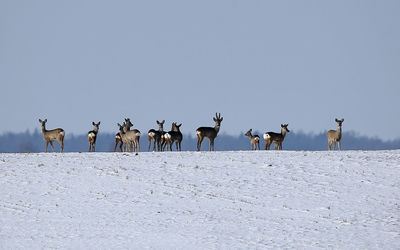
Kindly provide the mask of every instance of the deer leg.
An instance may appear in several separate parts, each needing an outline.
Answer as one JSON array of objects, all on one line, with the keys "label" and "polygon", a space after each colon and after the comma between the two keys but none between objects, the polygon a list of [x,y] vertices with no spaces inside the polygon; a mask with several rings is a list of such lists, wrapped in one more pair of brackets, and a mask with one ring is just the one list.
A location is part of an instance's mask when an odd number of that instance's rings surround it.
[{"label": "deer leg", "polygon": [[210,151],[214,151],[214,140],[212,139],[210,139]]},{"label": "deer leg", "polygon": [[91,152],[91,143],[89,141],[89,152]]},{"label": "deer leg", "polygon": [[53,152],[55,152],[55,151],[52,141],[50,141],[51,149],[52,147]]},{"label": "deer leg", "polygon": [[49,142],[47,141],[46,140],[45,152],[47,152]]},{"label": "deer leg", "polygon": [[63,152],[64,146],[63,138],[62,140],[61,138],[60,145],[61,150],[59,151]]},{"label": "deer leg", "polygon": [[338,143],[338,148],[341,152],[341,145],[340,141],[336,142]]},{"label": "deer leg", "polygon": [[334,141],[334,150],[336,150],[336,141]]},{"label": "deer leg", "polygon": [[198,136],[197,149],[197,151],[200,151],[202,140],[203,142],[203,138]]},{"label": "deer leg", "polygon": [[149,138],[148,142],[149,140],[148,148],[148,152],[150,152],[150,149],[152,140]]},{"label": "deer leg", "polygon": [[137,152],[140,152],[140,142],[138,137],[137,142]]},{"label": "deer leg", "polygon": [[95,143],[93,143],[92,148],[93,152],[95,152]]}]

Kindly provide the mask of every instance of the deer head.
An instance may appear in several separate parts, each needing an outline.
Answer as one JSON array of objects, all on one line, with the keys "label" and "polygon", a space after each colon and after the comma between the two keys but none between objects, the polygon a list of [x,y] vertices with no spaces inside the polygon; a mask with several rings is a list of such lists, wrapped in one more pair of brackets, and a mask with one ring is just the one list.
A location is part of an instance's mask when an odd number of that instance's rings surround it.
[{"label": "deer head", "polygon": [[92,122],[92,124],[94,127],[94,131],[98,131],[99,127],[101,122],[100,121],[96,124],[95,122]]},{"label": "deer head", "polygon": [[47,120],[46,118],[43,122],[40,118],[39,120],[39,123],[41,123],[41,126],[44,127],[45,127],[45,125],[47,121]]},{"label": "deer head", "polygon": [[224,118],[220,116],[222,115],[217,113],[216,114],[215,118],[212,119],[215,121],[215,126],[218,127],[219,127],[223,119]]},{"label": "deer head", "polygon": [[344,118],[343,118],[340,120],[336,118],[335,119],[336,123],[337,121],[338,127],[341,127],[343,122],[344,122]]},{"label": "deer head", "polygon": [[127,131],[131,129],[130,128],[134,126],[135,125],[131,123],[130,118],[125,118],[124,126]]},{"label": "deer head", "polygon": [[287,128],[288,126],[288,124],[281,124],[281,126],[282,130],[286,130],[286,132],[290,132],[291,131]]},{"label": "deer head", "polygon": [[252,129],[248,130],[245,134],[245,136],[251,137],[252,135]]},{"label": "deer head", "polygon": [[180,131],[180,126],[181,128],[182,123],[179,125],[178,126],[176,122],[173,122],[172,125],[172,129],[170,130],[178,132]]}]

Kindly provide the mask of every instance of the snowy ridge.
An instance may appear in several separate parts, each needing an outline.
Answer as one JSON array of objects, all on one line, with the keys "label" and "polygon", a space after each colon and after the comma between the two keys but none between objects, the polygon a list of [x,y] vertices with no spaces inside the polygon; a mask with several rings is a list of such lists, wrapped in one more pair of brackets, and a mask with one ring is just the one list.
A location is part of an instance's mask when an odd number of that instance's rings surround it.
[{"label": "snowy ridge", "polygon": [[77,248],[147,248],[166,249],[175,248],[194,249],[281,248],[400,249],[400,150],[390,151],[353,151],[331,152],[296,151],[222,152],[184,152],[142,153],[138,155],[127,153],[80,153],[0,154],[0,249]]}]

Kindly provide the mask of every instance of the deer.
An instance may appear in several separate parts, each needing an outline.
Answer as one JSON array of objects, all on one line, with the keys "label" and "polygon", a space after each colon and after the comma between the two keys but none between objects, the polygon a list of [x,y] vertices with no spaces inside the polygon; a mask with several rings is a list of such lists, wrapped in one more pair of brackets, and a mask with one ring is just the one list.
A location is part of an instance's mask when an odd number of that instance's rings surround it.
[{"label": "deer", "polygon": [[341,150],[341,146],[342,130],[342,124],[344,121],[344,119],[338,120],[336,117],[335,120],[337,124],[337,130],[329,130],[327,133],[328,143],[328,147],[330,151],[332,147],[332,144],[334,144],[334,149],[332,150],[336,150],[336,142],[338,145],[338,149]]},{"label": "deer", "polygon": [[46,124],[47,120],[46,118],[43,122],[40,118],[39,121],[39,123],[41,123],[42,130],[42,134],[45,141],[46,141],[45,152],[47,152],[49,142],[54,153],[55,152],[53,144],[53,141],[57,140],[60,144],[60,151],[63,152],[64,144],[63,140],[64,140],[65,135],[65,131],[61,128],[59,128],[51,130],[46,130]]},{"label": "deer", "polygon": [[156,121],[159,127],[159,130],[151,129],[148,132],[148,136],[149,142],[148,147],[148,151],[150,151],[151,143],[153,140],[153,151],[155,151],[157,144],[157,150],[160,151],[161,151],[161,138],[163,134],[163,126],[165,122],[165,120],[164,120],[161,122],[159,122],[158,120]]},{"label": "deer", "polygon": [[265,141],[265,150],[269,150],[272,143],[275,143],[275,150],[280,149],[278,150],[282,150],[282,145],[283,141],[285,138],[286,134],[290,132],[288,128],[288,124],[281,124],[281,133],[268,132],[264,133],[263,137]]},{"label": "deer", "polygon": [[92,122],[93,128],[93,130],[89,131],[88,134],[89,148],[89,152],[95,152],[95,147],[97,136],[97,135],[99,128],[101,122],[100,121],[96,124],[95,122]]},{"label": "deer", "polygon": [[250,140],[251,145],[251,149],[252,151],[254,146],[254,150],[257,150],[257,145],[259,150],[260,150],[260,139],[258,135],[254,135],[253,137],[252,133],[252,129],[248,130],[245,134],[245,136],[248,136]]},{"label": "deer", "polygon": [[133,127],[133,125],[130,120],[130,118],[125,118],[125,122],[124,131],[129,141],[129,143],[124,143],[126,147],[132,146],[131,147],[132,151],[139,152],[140,150],[140,139],[141,133],[140,131],[136,129],[130,130],[131,127]]},{"label": "deer", "polygon": [[[121,152],[123,151],[122,148],[123,144],[122,142],[122,138],[120,132],[119,132],[117,133],[116,133],[115,137],[115,141],[114,152],[116,152],[116,147],[117,149],[118,144],[121,146],[119,147]],[[125,126],[125,124],[122,125]]]},{"label": "deer", "polygon": [[[123,145],[122,138],[120,132],[117,132],[115,136],[115,141],[114,152],[116,152],[116,149],[119,144],[119,146],[121,152],[123,151],[122,147]],[[125,126],[125,122],[121,125],[124,126]]]},{"label": "deer", "polygon": [[198,139],[197,144],[197,151],[200,151],[202,140],[203,142],[204,138],[208,138],[210,142],[210,151],[214,151],[214,141],[220,129],[221,121],[222,123],[223,118],[220,113],[218,115],[216,112],[216,116],[213,119],[215,123],[215,126],[213,127],[200,127],[196,130],[196,134]]},{"label": "deer", "polygon": [[177,151],[181,151],[181,144],[183,137],[182,133],[180,132],[180,128],[182,124],[182,123],[179,125],[178,126],[176,122],[173,122],[172,125],[171,131],[168,132],[164,134],[164,142],[163,147],[167,146],[167,150],[168,148],[168,144],[169,146],[170,151],[172,151],[172,147],[174,142],[176,143],[176,149]]}]

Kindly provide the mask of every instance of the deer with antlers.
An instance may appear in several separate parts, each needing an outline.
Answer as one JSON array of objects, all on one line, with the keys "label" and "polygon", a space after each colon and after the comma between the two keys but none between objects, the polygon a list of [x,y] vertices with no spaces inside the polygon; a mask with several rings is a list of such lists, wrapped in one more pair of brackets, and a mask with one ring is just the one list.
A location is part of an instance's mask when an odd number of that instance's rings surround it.
[{"label": "deer with antlers", "polygon": [[210,142],[210,151],[214,151],[214,141],[220,129],[221,121],[222,123],[223,118],[220,113],[218,115],[216,112],[216,116],[213,119],[215,123],[215,126],[213,127],[200,127],[196,130],[196,134],[198,139],[197,144],[197,151],[200,151],[202,140],[203,142],[204,138],[208,138]]}]

